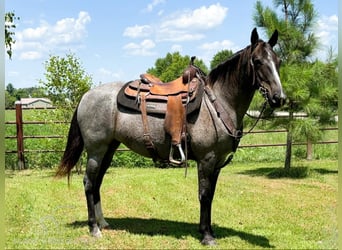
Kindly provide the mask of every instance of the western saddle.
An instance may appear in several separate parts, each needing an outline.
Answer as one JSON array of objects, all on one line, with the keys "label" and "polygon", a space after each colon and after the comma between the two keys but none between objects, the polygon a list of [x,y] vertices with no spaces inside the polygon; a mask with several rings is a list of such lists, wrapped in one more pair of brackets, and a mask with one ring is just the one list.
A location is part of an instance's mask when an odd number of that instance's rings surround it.
[{"label": "western saddle", "polygon": [[[118,103],[123,106],[141,112],[144,134],[144,143],[150,154],[154,160],[159,160],[158,154],[155,148],[150,134],[147,117],[147,114],[165,114],[164,127],[165,132],[171,136],[171,144],[169,156],[169,162],[177,165],[181,165],[187,160],[186,129],[186,115],[198,109],[201,103],[201,98],[203,94],[205,74],[197,67],[193,64],[195,57],[192,57],[189,65],[180,77],[170,82],[164,83],[157,77],[147,73],[140,75],[140,79],[129,82],[122,88],[118,96]],[[174,148],[178,149],[179,159],[175,159],[174,152]],[[182,146],[182,141],[185,141],[185,154]]]}]

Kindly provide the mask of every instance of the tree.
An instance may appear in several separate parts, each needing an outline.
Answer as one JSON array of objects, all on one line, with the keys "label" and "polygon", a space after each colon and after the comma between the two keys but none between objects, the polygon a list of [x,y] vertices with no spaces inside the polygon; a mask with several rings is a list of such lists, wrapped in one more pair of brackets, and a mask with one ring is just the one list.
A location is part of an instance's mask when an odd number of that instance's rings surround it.
[{"label": "tree", "polygon": [[30,97],[34,98],[34,97],[38,98],[47,97],[46,90],[41,87],[37,87],[21,88],[17,89],[10,83],[6,85],[5,96],[5,107],[8,108],[13,108],[16,100],[20,100],[23,97]]},{"label": "tree", "polygon": [[5,109],[14,108],[15,101],[17,100],[16,95],[17,97],[17,90],[14,88],[13,84],[9,83],[10,84],[7,84],[5,91]]},{"label": "tree", "polygon": [[[276,52],[285,63],[297,63],[306,61],[312,54],[318,45],[317,38],[312,31],[313,26],[317,17],[317,13],[315,12],[314,7],[310,0],[273,0],[276,11],[272,10],[268,7],[265,8],[260,1],[257,1],[255,7],[255,13],[253,18],[256,25],[264,29],[268,35],[271,35],[277,28],[279,32],[279,38],[278,40],[279,46]],[[276,10],[280,9],[283,14],[282,17],[278,15]]]},{"label": "tree", "polygon": [[[321,124],[330,119],[332,113],[322,109],[322,104],[329,100],[333,99],[337,102],[337,81],[336,68],[317,62],[310,62],[311,57],[318,44],[316,36],[312,32],[312,28],[315,23],[316,13],[313,5],[310,0],[274,0],[275,10],[271,10],[269,7],[265,8],[258,0],[255,6],[254,20],[256,25],[264,29],[267,34],[271,34],[277,28],[279,32],[279,46],[275,49],[282,59],[283,64],[280,70],[280,75],[287,97],[287,104],[283,109],[289,112],[289,117],[284,119],[275,119],[271,126],[281,126],[287,129],[287,142],[284,169],[289,170],[291,165],[292,143],[297,139],[302,139],[304,134],[308,141],[314,141],[318,140],[321,134],[319,129]],[[334,68],[329,71],[329,77],[323,77],[316,72],[322,72],[326,66]],[[305,119],[295,119],[294,112],[304,112],[309,116]],[[277,10],[281,9],[282,15],[278,14]]]},{"label": "tree", "polygon": [[10,59],[12,58],[12,46],[15,42],[15,40],[13,37],[15,34],[16,33],[12,30],[16,28],[16,26],[14,22],[15,20],[19,20],[20,18],[15,16],[15,13],[13,12],[8,12],[6,13],[5,14],[5,46],[7,50],[8,51],[6,51]]},{"label": "tree", "polygon": [[10,95],[14,95],[15,91],[15,89],[12,83],[10,83],[6,86],[6,90]]},{"label": "tree", "polygon": [[[179,52],[175,52],[173,53],[167,53],[167,55],[163,58],[158,58],[155,63],[155,67],[149,68],[146,72],[156,76],[165,82],[171,81],[179,77],[183,72],[185,68],[189,65],[190,61],[190,57],[188,56],[182,56]],[[202,60],[195,59],[195,65],[199,67],[206,73],[209,71]]]},{"label": "tree", "polygon": [[12,95],[6,90],[5,93],[5,109],[7,109],[14,108],[15,100],[16,102],[16,97]]},{"label": "tree", "polygon": [[76,106],[80,100],[83,94],[89,90],[92,86],[92,80],[91,76],[86,73],[78,59],[74,54],[67,54],[66,57],[55,56],[51,55],[49,59],[45,63],[45,67],[46,71],[45,76],[45,80],[39,80],[40,83],[46,91],[49,98],[53,101],[54,105],[63,106],[68,104],[72,107]]},{"label": "tree", "polygon": [[222,50],[215,54],[213,58],[210,63],[210,68],[211,70],[215,68],[216,66],[225,61],[230,57],[234,54],[233,53],[232,50]]}]

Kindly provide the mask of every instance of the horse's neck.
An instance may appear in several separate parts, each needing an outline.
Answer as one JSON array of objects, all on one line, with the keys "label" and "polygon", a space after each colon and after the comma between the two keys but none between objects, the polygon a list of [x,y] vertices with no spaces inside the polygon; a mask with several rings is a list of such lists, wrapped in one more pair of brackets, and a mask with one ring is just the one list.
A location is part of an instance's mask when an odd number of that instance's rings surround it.
[{"label": "horse's neck", "polygon": [[[234,122],[236,127],[238,128],[242,127],[243,118],[249,107],[255,92],[253,85],[253,75],[252,71],[247,69],[248,65],[246,65],[244,70],[240,69],[241,74],[234,76],[236,83],[235,85],[230,82],[232,78],[227,74],[223,82],[218,82],[213,85],[213,90],[218,100],[227,112],[231,117]],[[252,72],[249,74],[245,72]]]}]

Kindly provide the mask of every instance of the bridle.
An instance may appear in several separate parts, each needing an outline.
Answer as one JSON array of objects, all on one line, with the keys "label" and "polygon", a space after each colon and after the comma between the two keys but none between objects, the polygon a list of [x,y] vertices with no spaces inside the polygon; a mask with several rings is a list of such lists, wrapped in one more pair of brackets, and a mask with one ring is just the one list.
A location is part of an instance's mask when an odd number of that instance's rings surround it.
[{"label": "bridle", "polygon": [[[268,99],[269,90],[260,83],[260,81],[255,82],[258,77],[257,78],[257,73],[254,67],[254,64],[251,59],[250,61],[252,70],[253,70],[253,81],[252,86],[255,86],[256,90],[258,90],[263,97],[264,98],[264,102],[260,111],[259,110],[259,115],[256,119],[256,120],[252,126],[247,132],[241,134],[244,136],[252,132],[255,127],[262,117],[264,112],[265,111],[269,100]],[[248,115],[248,113],[245,114]]]},{"label": "bridle", "polygon": [[[256,120],[255,122],[248,132],[244,133],[244,135],[251,133],[251,132],[255,127],[259,121],[259,120],[263,118],[263,114],[266,109],[267,103],[269,103],[269,97],[268,99],[269,94],[269,90],[261,83],[263,81],[258,80],[257,72],[255,69],[252,59],[250,59],[250,65],[252,69],[253,73],[253,79],[252,86],[255,86],[255,89],[258,90],[265,100],[263,104],[260,112],[258,117],[253,117],[249,115],[246,113],[249,117],[257,119]],[[272,110],[274,109],[271,106]]]},{"label": "bridle", "polygon": [[[227,131],[228,135],[234,138],[234,143],[233,150],[228,156],[224,163],[223,162],[222,167],[229,163],[232,159],[235,152],[242,137],[252,132],[255,127],[261,118],[266,108],[268,102],[268,98],[269,90],[260,83],[260,81],[255,82],[257,78],[257,73],[255,69],[252,60],[251,63],[251,67],[253,71],[253,79],[252,86],[256,87],[254,89],[259,91],[265,100],[262,107],[259,115],[257,119],[253,125],[247,133],[243,133],[242,128],[236,128],[232,119],[228,113],[225,110],[221,104],[217,99],[216,96],[211,87],[206,84],[207,77],[200,77],[201,81],[204,85],[204,90],[207,96],[214,108],[217,114],[217,117],[221,120],[225,127]],[[213,116],[213,115],[210,111],[210,115]],[[206,102],[206,103],[208,107],[208,103]]]},{"label": "bridle", "polygon": [[212,89],[205,84],[205,92],[213,105],[216,111],[218,116],[221,120],[226,128],[229,136],[233,137],[237,145],[242,137],[252,132],[255,127],[262,117],[269,101],[269,90],[261,84],[261,81],[258,81],[257,71],[256,71],[252,60],[250,60],[250,65],[253,72],[252,86],[254,86],[256,90],[258,90],[265,100],[259,113],[259,115],[256,120],[252,126],[248,131],[244,133],[241,129],[235,127],[233,122],[231,118],[227,112],[223,109],[222,105],[218,102],[215,94],[214,94]]}]

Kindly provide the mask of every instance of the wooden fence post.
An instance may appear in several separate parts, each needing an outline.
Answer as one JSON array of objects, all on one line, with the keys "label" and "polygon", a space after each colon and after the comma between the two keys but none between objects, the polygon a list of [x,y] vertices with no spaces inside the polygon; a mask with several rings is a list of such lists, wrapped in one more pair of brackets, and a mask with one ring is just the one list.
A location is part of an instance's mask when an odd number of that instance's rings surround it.
[{"label": "wooden fence post", "polygon": [[16,109],[16,119],[17,139],[17,144],[18,164],[18,169],[21,170],[25,169],[24,147],[23,138],[23,130],[22,111],[22,105],[20,101],[18,101],[15,103]]},{"label": "wooden fence post", "polygon": [[308,139],[307,142],[307,160],[312,160],[313,158],[313,145],[310,139]]}]

